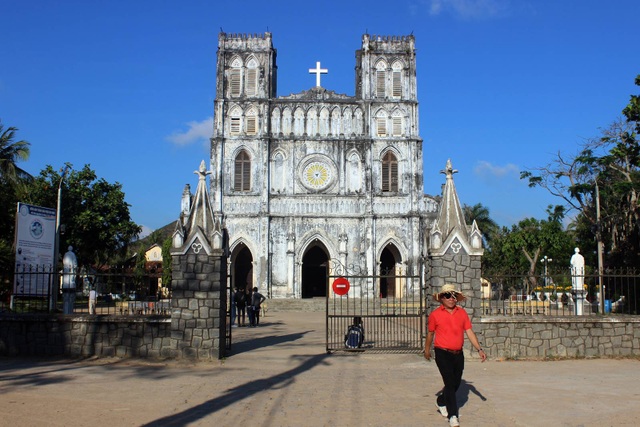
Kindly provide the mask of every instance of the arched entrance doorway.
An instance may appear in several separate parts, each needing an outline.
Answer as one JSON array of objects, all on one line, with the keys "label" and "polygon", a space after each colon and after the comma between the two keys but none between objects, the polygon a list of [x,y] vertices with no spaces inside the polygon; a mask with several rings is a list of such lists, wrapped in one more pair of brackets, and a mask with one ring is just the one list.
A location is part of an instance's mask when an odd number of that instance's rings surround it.
[{"label": "arched entrance doorway", "polygon": [[250,250],[243,244],[239,244],[234,251],[234,256],[232,256],[232,267],[231,271],[232,281],[231,285],[233,290],[236,288],[247,289],[254,286],[252,282],[253,278],[253,273],[252,269],[253,265],[253,258]]},{"label": "arched entrance doorway", "polygon": [[308,248],[303,257],[302,262],[302,277],[301,298],[327,297],[326,285],[327,287],[328,264],[329,260],[326,249],[322,243],[318,242],[316,244]]},{"label": "arched entrance doorway", "polygon": [[388,244],[383,250],[380,257],[380,298],[388,298],[401,297],[401,291],[398,287],[398,284],[396,278],[396,265],[401,262],[400,254],[396,247],[392,244]]}]

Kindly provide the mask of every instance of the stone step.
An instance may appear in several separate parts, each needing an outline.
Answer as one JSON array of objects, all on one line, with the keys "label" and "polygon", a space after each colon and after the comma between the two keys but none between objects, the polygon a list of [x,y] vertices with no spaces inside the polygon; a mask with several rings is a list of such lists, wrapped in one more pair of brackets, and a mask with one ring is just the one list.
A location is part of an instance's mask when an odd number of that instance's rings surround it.
[{"label": "stone step", "polygon": [[268,313],[269,311],[276,312],[324,312],[326,309],[326,298],[322,297],[317,297],[315,298],[293,299],[294,298],[278,299],[269,299],[263,304],[266,304],[265,308]]}]

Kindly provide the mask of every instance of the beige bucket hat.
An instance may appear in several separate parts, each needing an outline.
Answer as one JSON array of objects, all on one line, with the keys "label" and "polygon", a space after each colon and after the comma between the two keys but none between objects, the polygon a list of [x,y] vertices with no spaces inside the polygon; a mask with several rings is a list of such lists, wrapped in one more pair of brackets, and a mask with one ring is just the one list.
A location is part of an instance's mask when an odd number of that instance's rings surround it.
[{"label": "beige bucket hat", "polygon": [[444,284],[439,292],[433,294],[433,297],[434,301],[440,301],[441,294],[448,293],[454,293],[456,296],[457,301],[463,301],[467,298],[466,297],[459,289],[457,289],[455,285],[451,284]]}]

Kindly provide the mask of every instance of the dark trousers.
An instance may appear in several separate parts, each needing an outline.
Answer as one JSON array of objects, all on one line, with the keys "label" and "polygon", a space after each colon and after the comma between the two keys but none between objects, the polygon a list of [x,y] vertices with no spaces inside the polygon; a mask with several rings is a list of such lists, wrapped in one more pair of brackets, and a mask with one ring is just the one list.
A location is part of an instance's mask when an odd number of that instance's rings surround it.
[{"label": "dark trousers", "polygon": [[256,325],[256,321],[255,312],[252,306],[247,306],[247,310],[249,319],[250,326],[254,326]]},{"label": "dark trousers", "polygon": [[237,306],[237,314],[238,324],[243,325],[245,324],[246,316],[245,306]]},{"label": "dark trousers", "polygon": [[447,407],[448,416],[458,416],[458,406],[456,397],[456,393],[460,386],[462,378],[462,374],[464,369],[464,356],[462,352],[456,354],[435,347],[435,360],[443,380],[444,384],[444,388],[442,394],[438,395],[437,400],[438,405]]}]

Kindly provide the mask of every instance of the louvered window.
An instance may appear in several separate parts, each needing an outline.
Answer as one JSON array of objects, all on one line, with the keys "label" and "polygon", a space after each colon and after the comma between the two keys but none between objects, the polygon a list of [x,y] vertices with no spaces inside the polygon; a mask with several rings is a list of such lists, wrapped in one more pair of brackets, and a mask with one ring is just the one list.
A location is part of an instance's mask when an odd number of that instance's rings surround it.
[{"label": "louvered window", "polygon": [[382,192],[398,192],[398,163],[396,158],[391,152],[387,152],[382,160]]},{"label": "louvered window", "polygon": [[230,131],[231,135],[236,135],[240,134],[240,130],[241,118],[236,116],[237,117],[231,117],[230,127]]},{"label": "louvered window", "polygon": [[250,191],[251,166],[251,162],[249,156],[246,151],[241,151],[237,156],[235,160],[234,181],[234,190],[243,192]]},{"label": "louvered window", "polygon": [[402,86],[401,71],[393,71],[392,86],[393,86],[392,95],[395,98],[400,98],[402,95]]},{"label": "louvered window", "polygon": [[377,70],[376,73],[376,96],[379,97],[384,97],[385,95],[386,72],[385,70]]},{"label": "louvered window", "polygon": [[385,136],[387,135],[386,126],[386,119],[383,117],[377,117],[376,120],[377,136]]},{"label": "louvered window", "polygon": [[241,94],[241,69],[233,69],[230,73],[230,79],[231,97],[239,97]]},{"label": "louvered window", "polygon": [[246,81],[245,94],[247,96],[256,96],[257,92],[257,69],[247,69]]},{"label": "louvered window", "polygon": [[392,134],[394,136],[402,136],[402,118],[400,117],[393,117],[393,121]]},{"label": "louvered window", "polygon": [[247,116],[246,119],[246,134],[253,135],[257,134],[257,117],[255,116]]}]

